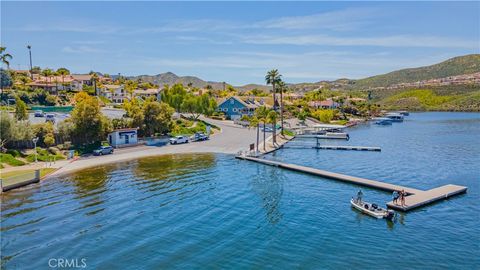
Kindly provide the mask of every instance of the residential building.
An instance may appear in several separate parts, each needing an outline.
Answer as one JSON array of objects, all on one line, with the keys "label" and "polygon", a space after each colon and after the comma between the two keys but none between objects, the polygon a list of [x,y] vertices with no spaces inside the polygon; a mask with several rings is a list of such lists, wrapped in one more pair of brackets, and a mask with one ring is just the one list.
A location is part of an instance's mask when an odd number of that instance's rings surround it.
[{"label": "residential building", "polygon": [[339,107],[341,105],[331,99],[326,99],[328,100],[320,101],[310,101],[308,104],[308,106],[316,109],[335,109]]},{"label": "residential building", "polygon": [[234,96],[227,98],[218,105],[217,111],[223,112],[228,119],[235,120],[240,118],[244,115],[252,116],[257,108],[261,106],[266,106],[266,105],[263,99],[257,100],[251,97],[241,97]]},{"label": "residential building", "polygon": [[134,94],[136,97],[140,97],[145,99],[149,97],[155,97],[156,99],[160,99],[159,98],[160,89],[156,88],[152,88],[154,89],[138,89],[134,90]]},{"label": "residential building", "polygon": [[123,103],[124,100],[128,98],[124,89],[124,86],[122,85],[104,84],[102,88],[100,90],[100,95],[101,95],[107,98],[114,103]]}]

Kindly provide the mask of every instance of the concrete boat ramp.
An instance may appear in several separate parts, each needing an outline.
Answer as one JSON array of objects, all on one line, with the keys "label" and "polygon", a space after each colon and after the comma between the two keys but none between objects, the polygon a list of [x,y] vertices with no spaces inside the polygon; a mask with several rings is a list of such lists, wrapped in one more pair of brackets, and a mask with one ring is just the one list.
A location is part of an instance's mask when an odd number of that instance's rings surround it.
[{"label": "concrete boat ramp", "polygon": [[387,206],[396,210],[403,211],[408,211],[428,204],[460,194],[467,192],[467,187],[449,184],[436,188],[425,191],[393,184],[346,175],[293,164],[286,163],[258,158],[245,156],[236,156],[240,159],[251,161],[295,171],[323,177],[349,183],[381,190],[389,192],[405,190],[408,195],[405,200],[407,206],[395,205],[392,201],[387,203]]}]

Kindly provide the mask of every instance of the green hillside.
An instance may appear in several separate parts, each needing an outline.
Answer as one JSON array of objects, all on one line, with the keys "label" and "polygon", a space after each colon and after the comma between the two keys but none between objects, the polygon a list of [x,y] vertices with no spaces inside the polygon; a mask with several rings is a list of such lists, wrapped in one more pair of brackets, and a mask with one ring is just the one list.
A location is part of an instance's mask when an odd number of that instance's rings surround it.
[{"label": "green hillside", "polygon": [[480,54],[470,54],[472,55],[459,56],[434,65],[416,68],[412,68],[400,70],[381,75],[370,77],[363,79],[357,80],[355,84],[355,88],[360,88],[385,87],[393,84],[414,82],[418,81],[452,76],[480,72]]},{"label": "green hillside", "polygon": [[415,89],[417,90],[412,90],[401,92],[385,98],[379,102],[384,108],[396,110],[401,109],[416,111],[462,111],[480,111],[480,91],[469,92],[462,94],[442,94],[430,89]]}]

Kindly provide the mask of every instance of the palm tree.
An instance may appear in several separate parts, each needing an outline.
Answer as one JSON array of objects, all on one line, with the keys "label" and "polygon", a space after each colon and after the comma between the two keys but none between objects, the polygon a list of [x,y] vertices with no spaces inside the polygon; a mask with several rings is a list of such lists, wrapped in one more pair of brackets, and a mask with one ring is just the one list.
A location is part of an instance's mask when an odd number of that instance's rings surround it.
[{"label": "palm tree", "polygon": [[97,74],[98,73],[92,72],[90,72],[91,77],[91,81],[93,82],[94,91],[94,95],[97,96],[97,82],[99,78]]},{"label": "palm tree", "polygon": [[[51,82],[51,76],[53,75],[53,71],[51,69],[47,68],[41,71],[41,75],[45,77],[45,85],[50,82]],[[47,77],[49,81],[47,82]]]},{"label": "palm tree", "polygon": [[286,90],[286,86],[284,82],[281,79],[278,83],[277,87],[280,92],[280,110],[281,128],[281,133],[282,137],[284,135],[283,110],[283,91]]},{"label": "palm tree", "polygon": [[[275,112],[276,110],[276,86],[281,79],[281,76],[277,69],[272,69],[274,70],[269,71],[265,77],[265,80],[268,86],[270,84],[272,85],[273,99],[273,108]],[[276,144],[276,123],[274,123],[273,126],[273,144]]]},{"label": "palm tree", "polygon": [[[277,119],[278,114],[277,113],[275,110],[269,110],[266,118],[267,122],[268,123],[272,124],[273,128],[273,132],[275,132]],[[273,142],[274,147],[275,146],[275,142]]]},{"label": "palm tree", "polygon": [[251,117],[250,122],[249,120],[250,127],[256,127],[257,131],[256,138],[256,153],[258,154],[259,134],[259,129],[260,121],[256,116],[252,116],[254,117]]},{"label": "palm tree", "polygon": [[10,62],[8,61],[12,59],[12,55],[8,53],[4,52],[6,51],[6,47],[0,47],[0,61],[4,64],[6,64],[8,70],[9,68]]},{"label": "palm tree", "polygon": [[266,132],[265,128],[266,128],[267,117],[269,110],[264,106],[260,106],[262,107],[258,107],[255,111],[255,116],[260,124],[260,122],[263,122],[263,148],[265,152],[266,150],[265,146],[266,136]]},{"label": "palm tree", "polygon": [[60,68],[58,69],[57,70],[57,75],[58,73],[61,77],[62,75],[62,82],[63,90],[65,90],[65,76],[69,75],[70,73],[70,71],[68,69],[64,68]]}]

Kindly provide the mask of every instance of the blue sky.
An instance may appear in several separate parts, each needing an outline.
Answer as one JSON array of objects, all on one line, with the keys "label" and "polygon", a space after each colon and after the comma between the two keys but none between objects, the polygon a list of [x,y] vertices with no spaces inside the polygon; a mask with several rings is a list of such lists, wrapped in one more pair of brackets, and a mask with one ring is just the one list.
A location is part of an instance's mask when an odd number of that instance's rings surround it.
[{"label": "blue sky", "polygon": [[76,73],[84,73],[93,70],[111,74],[120,73],[124,75],[156,74],[169,71],[182,75],[191,75],[214,81],[226,81],[235,85],[250,83],[262,83],[266,70],[278,68],[287,82],[312,82],[325,79],[350,78],[360,78],[387,72],[402,68],[433,64],[455,56],[479,52],[480,28],[480,2],[252,2],[28,2],[9,2],[1,1],[1,42],[13,56],[11,68],[27,69],[28,63],[27,43],[31,45],[34,65],[53,68],[66,67]]}]

